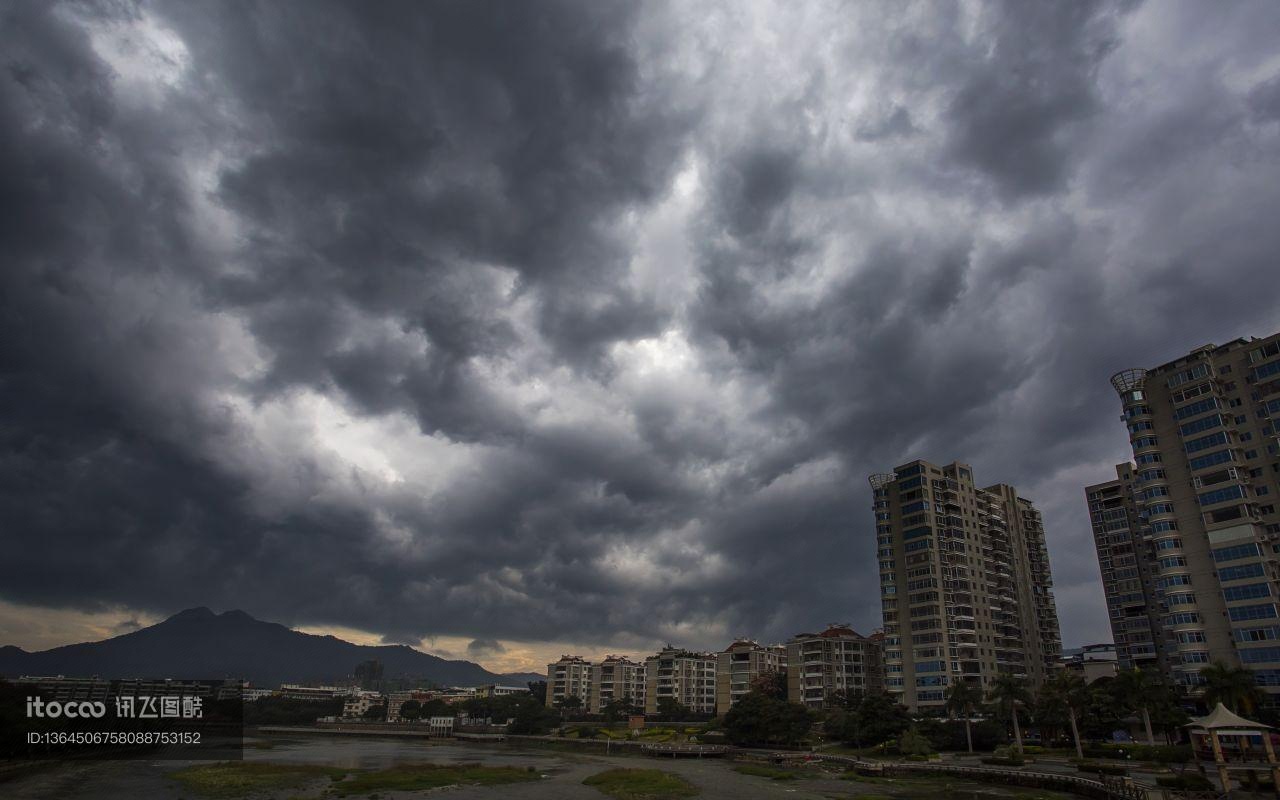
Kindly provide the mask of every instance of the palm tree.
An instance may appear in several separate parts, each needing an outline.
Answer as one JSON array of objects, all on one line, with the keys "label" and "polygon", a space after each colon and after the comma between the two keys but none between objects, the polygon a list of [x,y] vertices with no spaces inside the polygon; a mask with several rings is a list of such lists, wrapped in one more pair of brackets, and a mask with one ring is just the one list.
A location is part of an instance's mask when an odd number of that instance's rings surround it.
[{"label": "palm tree", "polygon": [[1078,724],[1078,715],[1088,704],[1090,697],[1090,691],[1084,680],[1076,674],[1064,671],[1059,673],[1042,687],[1040,696],[1041,704],[1056,712],[1065,714],[1069,722],[1077,755],[1079,759],[1084,759]]},{"label": "palm tree", "polygon": [[1255,684],[1253,673],[1244,667],[1234,667],[1224,662],[1218,661],[1202,669],[1200,675],[1204,682],[1204,701],[1210,709],[1220,702],[1237,713],[1251,714],[1258,699],[1259,691]]},{"label": "palm tree", "polygon": [[1148,745],[1155,745],[1150,710],[1159,700],[1159,695],[1163,693],[1163,687],[1153,676],[1151,672],[1136,668],[1121,671],[1116,675],[1111,687],[1118,702],[1130,709],[1140,711],[1143,719]]},{"label": "palm tree", "polygon": [[991,701],[995,703],[1001,712],[1009,714],[1012,720],[1016,751],[1019,757],[1023,755],[1023,748],[1018,717],[1018,704],[1028,705],[1029,699],[1025,679],[1014,676],[1008,673],[1002,673],[992,683],[988,694]]},{"label": "palm tree", "polygon": [[971,718],[977,705],[982,702],[983,696],[980,688],[970,683],[961,680],[950,685],[946,692],[946,709],[953,717],[958,714],[963,716],[965,727],[967,745],[969,754],[974,753],[971,729]]}]

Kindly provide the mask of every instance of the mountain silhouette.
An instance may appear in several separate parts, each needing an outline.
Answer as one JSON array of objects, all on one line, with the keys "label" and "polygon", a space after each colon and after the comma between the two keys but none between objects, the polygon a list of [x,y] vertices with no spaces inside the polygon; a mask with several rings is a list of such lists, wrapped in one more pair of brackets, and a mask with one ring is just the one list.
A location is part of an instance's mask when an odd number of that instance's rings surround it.
[{"label": "mountain silhouette", "polygon": [[239,678],[249,680],[253,686],[274,688],[282,683],[331,683],[347,679],[362,661],[381,661],[386,679],[407,678],[430,681],[447,686],[474,686],[492,683],[520,686],[543,677],[527,673],[495,674],[470,661],[445,659],[402,645],[364,646],[330,636],[302,633],[280,624],[258,620],[238,609],[217,614],[206,607],[186,609],[155,625],[101,641],[69,645],[31,653],[14,646],[0,647],[0,677],[64,675],[77,677],[205,679]]}]

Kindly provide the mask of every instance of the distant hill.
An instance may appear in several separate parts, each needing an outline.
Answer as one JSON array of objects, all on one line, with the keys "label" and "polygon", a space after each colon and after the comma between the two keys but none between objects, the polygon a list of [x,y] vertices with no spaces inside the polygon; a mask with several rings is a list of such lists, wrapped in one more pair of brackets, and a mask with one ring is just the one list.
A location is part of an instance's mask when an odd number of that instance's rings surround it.
[{"label": "distant hill", "polygon": [[279,624],[257,620],[243,611],[228,611],[218,615],[204,607],[185,610],[153,626],[101,641],[70,645],[32,653],[13,646],[0,647],[0,676],[47,675],[192,679],[244,678],[255,686],[274,687],[282,683],[330,683],[346,679],[362,661],[377,660],[383,664],[385,678],[415,678],[453,686],[473,686],[491,683],[520,686],[545,677],[534,674],[495,674],[470,661],[441,659],[404,645],[361,646],[334,637],[302,633]]}]

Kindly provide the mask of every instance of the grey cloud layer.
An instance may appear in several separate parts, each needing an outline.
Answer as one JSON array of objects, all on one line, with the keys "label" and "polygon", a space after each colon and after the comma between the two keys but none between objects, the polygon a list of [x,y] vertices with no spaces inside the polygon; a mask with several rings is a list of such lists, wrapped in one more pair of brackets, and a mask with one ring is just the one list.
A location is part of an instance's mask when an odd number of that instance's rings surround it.
[{"label": "grey cloud layer", "polygon": [[1157,363],[1207,341],[1280,330],[1274,284],[1280,180],[1276,7],[1241,4],[1221,13],[1184,5],[1033,4],[862,6],[551,3],[8,5],[0,28],[6,69],[0,79],[0,232],[8,261],[0,278],[0,517],[11,556],[0,564],[4,600],[51,606],[121,605],[161,613],[193,604],[244,608],[267,619],[368,628],[392,641],[465,634],[472,655],[502,652],[501,639],[713,646],[740,632],[773,639],[839,619],[870,629],[879,619],[866,475],[915,457],[970,460],[983,480],[1015,483],[1045,509],[1067,642],[1107,636],[1080,490],[1126,454],[1107,375],[1124,366]]}]

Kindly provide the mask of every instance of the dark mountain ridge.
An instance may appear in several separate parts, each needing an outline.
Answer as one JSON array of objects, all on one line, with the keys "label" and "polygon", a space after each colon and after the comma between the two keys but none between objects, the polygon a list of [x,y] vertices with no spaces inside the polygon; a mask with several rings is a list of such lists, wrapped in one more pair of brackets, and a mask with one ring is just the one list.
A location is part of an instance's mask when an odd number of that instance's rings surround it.
[{"label": "dark mountain ridge", "polygon": [[274,687],[282,683],[332,683],[346,680],[362,661],[377,660],[383,664],[385,678],[425,679],[442,685],[473,686],[494,683],[520,686],[541,676],[522,673],[497,675],[470,661],[445,659],[402,645],[367,646],[354,644],[329,635],[316,635],[299,632],[280,624],[258,620],[238,609],[219,614],[203,607],[184,610],[155,625],[101,641],[69,645],[31,653],[14,646],[0,647],[0,675],[12,678],[21,675],[99,676],[104,678],[247,679],[255,686]]}]

